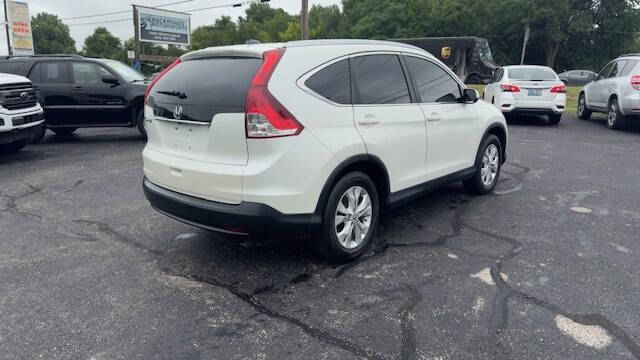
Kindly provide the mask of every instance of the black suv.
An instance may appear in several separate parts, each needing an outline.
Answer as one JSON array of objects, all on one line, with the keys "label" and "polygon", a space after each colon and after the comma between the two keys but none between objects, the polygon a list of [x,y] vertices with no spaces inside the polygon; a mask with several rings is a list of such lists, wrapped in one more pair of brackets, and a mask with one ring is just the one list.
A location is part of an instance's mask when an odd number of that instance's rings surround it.
[{"label": "black suv", "polygon": [[[0,72],[25,76],[31,79],[39,101],[45,112],[45,124],[47,128],[60,135],[69,135],[78,128],[87,127],[137,127],[143,136],[147,136],[144,129],[143,101],[147,85],[144,76],[122,62],[106,59],[90,58],[73,55],[37,55],[8,57],[0,58]],[[45,135],[43,131],[32,139],[38,142]]]}]

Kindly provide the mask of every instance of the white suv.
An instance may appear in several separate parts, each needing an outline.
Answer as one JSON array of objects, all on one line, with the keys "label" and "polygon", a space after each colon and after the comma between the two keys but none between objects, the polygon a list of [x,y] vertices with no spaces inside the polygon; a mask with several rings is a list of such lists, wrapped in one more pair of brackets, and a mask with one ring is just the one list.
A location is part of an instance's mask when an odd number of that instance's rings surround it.
[{"label": "white suv", "polygon": [[468,189],[478,194],[489,193],[496,185],[505,156],[507,129],[504,117],[493,107],[477,100],[477,91],[466,88],[447,67],[428,53],[413,46],[390,42],[351,40],[326,40],[207,48],[184,55],[162,73],[149,86],[145,106],[145,125],[149,140],[144,150],[144,192],[152,206],[162,213],[192,225],[233,234],[315,234],[317,249],[327,257],[344,260],[359,256],[365,251],[375,232],[381,210],[404,202],[440,184],[463,180]]},{"label": "white suv", "polygon": [[553,69],[544,66],[519,65],[515,66],[506,66],[495,71],[494,77],[486,87],[483,96],[485,101],[490,102],[504,113],[508,119],[511,114],[538,114],[547,115],[550,124],[555,125],[559,123],[566,108],[566,98],[567,86],[559,78]]},{"label": "white suv", "polygon": [[26,77],[9,74],[0,73],[0,154],[14,152],[19,150],[26,146],[33,137],[44,131],[44,117],[43,110],[37,101],[36,95],[30,80]]}]

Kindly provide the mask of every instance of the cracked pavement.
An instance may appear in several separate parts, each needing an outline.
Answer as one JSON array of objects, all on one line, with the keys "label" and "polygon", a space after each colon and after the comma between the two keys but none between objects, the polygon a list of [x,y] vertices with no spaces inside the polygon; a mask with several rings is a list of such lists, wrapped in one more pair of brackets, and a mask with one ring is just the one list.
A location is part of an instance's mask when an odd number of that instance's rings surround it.
[{"label": "cracked pavement", "polygon": [[50,359],[351,359],[640,359],[640,242],[640,192],[639,171],[640,129],[623,132],[606,130],[602,120],[581,121],[567,114],[558,127],[548,127],[540,118],[519,118],[510,124],[509,158],[495,193],[484,197],[469,197],[458,183],[445,187],[382,217],[376,241],[362,259],[346,264],[327,263],[311,252],[304,239],[248,239],[216,234],[180,223],[152,211],[141,190],[141,142],[135,129],[82,129],[74,136],[59,139],[49,133],[42,143],[10,156],[0,156],[0,351],[3,359],[45,358]]}]

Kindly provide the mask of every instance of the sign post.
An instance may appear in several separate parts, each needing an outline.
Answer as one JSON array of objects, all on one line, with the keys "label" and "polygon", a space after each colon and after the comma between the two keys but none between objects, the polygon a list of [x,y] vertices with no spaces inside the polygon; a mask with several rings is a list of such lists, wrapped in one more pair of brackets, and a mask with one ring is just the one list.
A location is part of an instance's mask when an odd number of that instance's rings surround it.
[{"label": "sign post", "polygon": [[28,4],[23,2],[5,0],[5,6],[7,18],[9,25],[7,29],[10,35],[8,40],[9,44],[9,55],[34,55],[34,46],[31,28],[31,23],[29,13]]}]

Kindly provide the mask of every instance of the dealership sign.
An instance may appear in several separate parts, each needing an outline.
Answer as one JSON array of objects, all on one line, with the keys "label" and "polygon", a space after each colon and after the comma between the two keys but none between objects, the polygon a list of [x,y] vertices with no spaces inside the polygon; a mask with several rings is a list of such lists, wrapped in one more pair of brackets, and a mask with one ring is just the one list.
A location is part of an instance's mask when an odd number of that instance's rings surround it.
[{"label": "dealership sign", "polygon": [[190,45],[190,15],[185,13],[176,12],[138,6],[134,6],[134,11],[137,29],[138,41],[145,42],[180,45]]},{"label": "dealership sign", "polygon": [[14,55],[34,55],[34,47],[29,12],[27,3],[15,1],[7,1],[7,9],[8,21],[10,25],[10,33],[13,50]]}]

